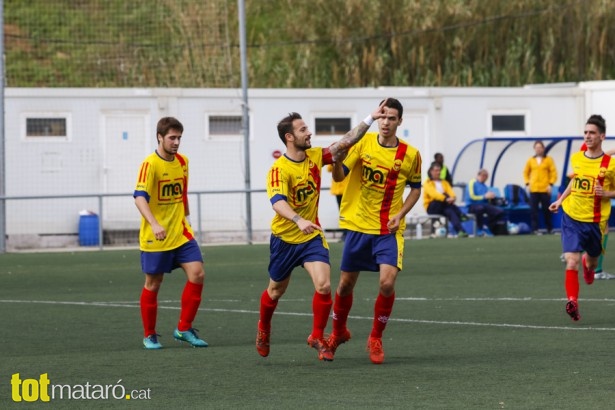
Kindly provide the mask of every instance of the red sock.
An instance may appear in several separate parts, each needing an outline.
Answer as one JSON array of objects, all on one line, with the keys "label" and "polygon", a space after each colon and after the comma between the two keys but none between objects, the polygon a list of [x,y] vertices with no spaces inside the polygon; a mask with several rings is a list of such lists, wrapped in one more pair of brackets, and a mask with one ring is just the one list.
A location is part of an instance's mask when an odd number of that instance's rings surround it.
[{"label": "red sock", "polygon": [[386,297],[379,293],[375,303],[374,311],[374,315],[373,326],[371,333],[371,337],[377,338],[381,338],[384,330],[389,319],[391,313],[395,298],[394,292],[390,297]]},{"label": "red sock", "polygon": [[324,334],[324,330],[327,324],[329,314],[330,314],[332,304],[331,295],[330,293],[322,294],[315,292],[313,298],[312,306],[313,310],[313,329],[311,334],[313,338],[323,338]]},{"label": "red sock", "polygon": [[157,316],[157,293],[143,288],[140,298],[140,306],[142,321],[144,329],[144,336],[147,337],[151,335],[156,334],[156,329],[155,331]]},{"label": "red sock", "polygon": [[278,301],[270,298],[266,289],[261,295],[260,308],[260,314],[258,328],[263,331],[269,332],[271,327],[271,320],[278,303]]},{"label": "red sock", "polygon": [[181,297],[181,302],[180,319],[178,325],[178,330],[181,332],[189,330],[192,328],[192,323],[196,315],[201,302],[201,296],[203,288],[203,284],[198,284],[187,281]]},{"label": "red sock", "polygon": [[568,300],[578,300],[579,292],[579,287],[578,270],[567,269],[565,273],[565,288]]},{"label": "red sock", "polygon": [[347,323],[347,319],[353,303],[353,292],[345,296],[341,296],[336,292],[333,310],[332,322],[333,324],[333,333],[338,334],[342,334],[346,329]]}]

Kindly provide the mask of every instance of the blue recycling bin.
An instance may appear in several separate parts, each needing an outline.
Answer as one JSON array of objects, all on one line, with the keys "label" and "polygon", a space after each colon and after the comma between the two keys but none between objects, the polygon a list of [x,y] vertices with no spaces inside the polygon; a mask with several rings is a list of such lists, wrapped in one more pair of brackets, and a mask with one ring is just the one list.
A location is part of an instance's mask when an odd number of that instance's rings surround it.
[{"label": "blue recycling bin", "polygon": [[79,246],[98,246],[100,242],[99,233],[99,219],[97,214],[90,214],[86,215],[80,215],[79,226]]}]

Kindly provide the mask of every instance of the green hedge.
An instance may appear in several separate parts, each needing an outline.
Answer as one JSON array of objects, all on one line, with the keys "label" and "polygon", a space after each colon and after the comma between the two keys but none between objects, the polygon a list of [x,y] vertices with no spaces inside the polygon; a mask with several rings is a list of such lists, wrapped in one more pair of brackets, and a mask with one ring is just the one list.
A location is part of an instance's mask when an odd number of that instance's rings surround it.
[{"label": "green hedge", "polygon": [[[387,86],[519,86],[525,84],[615,79],[615,52],[606,45],[615,43],[615,9],[611,0],[381,0],[268,0],[246,2],[249,74],[249,87],[268,88],[321,88]],[[70,0],[6,0],[4,9],[7,86],[16,87],[240,87],[240,75],[237,0]]]}]

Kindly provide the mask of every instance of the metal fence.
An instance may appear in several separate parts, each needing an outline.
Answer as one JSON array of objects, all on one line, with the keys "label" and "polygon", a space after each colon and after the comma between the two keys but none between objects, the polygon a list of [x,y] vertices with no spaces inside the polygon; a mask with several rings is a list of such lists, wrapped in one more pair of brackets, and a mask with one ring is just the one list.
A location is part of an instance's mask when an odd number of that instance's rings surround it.
[{"label": "metal fence", "polygon": [[[134,204],[132,193],[120,193],[116,194],[89,194],[26,196],[0,196],[0,209],[4,209],[6,213],[5,223],[0,229],[3,242],[0,246],[0,252],[65,249],[76,248],[101,249],[125,246],[138,246],[140,215]],[[191,214],[190,219],[199,244],[214,243],[249,243],[267,241],[270,232],[269,223],[272,215],[247,215],[245,204],[247,196],[252,200],[266,200],[266,189],[255,190],[195,191],[188,194]]]}]

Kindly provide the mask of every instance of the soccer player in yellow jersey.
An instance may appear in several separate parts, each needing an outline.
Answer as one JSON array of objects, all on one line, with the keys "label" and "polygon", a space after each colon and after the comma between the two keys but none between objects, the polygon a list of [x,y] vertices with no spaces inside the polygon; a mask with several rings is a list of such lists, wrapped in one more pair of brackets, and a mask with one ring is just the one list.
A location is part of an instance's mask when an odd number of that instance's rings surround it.
[{"label": "soccer player in yellow jersey", "polygon": [[[562,221],[562,247],[566,261],[565,288],[567,296],[566,311],[573,321],[577,321],[581,318],[578,305],[579,288],[578,269],[581,262],[585,282],[590,285],[594,280],[594,273],[599,257],[603,251],[602,244],[602,236],[609,218],[611,209],[610,198],[615,197],[615,161],[603,151],[602,144],[606,136],[606,124],[601,115],[591,115],[587,121],[584,130],[584,140],[587,150],[578,152],[572,155],[571,160],[572,175],[570,183],[559,199],[551,204],[549,208],[552,212],[557,212],[561,205],[563,210]],[[587,252],[581,257],[583,251]]]},{"label": "soccer player in yellow jersey", "polygon": [[173,334],[175,339],[186,342],[195,347],[208,347],[207,343],[199,338],[192,324],[200,304],[205,272],[201,252],[187,218],[189,214],[187,196],[188,174],[188,158],[177,153],[184,128],[178,120],[172,117],[164,117],[157,123],[157,149],[144,160],[140,168],[137,184],[134,192],[135,204],[142,216],[140,232],[141,266],[145,276],[145,282],[140,299],[140,305],[145,337],[143,343],[146,349],[162,349],[156,330],[157,306],[157,296],[165,273],[169,273],[180,266],[188,277],[181,298],[181,306],[179,322]]},{"label": "soccer player in yellow jersey", "polygon": [[[602,233],[602,252],[598,259],[597,266],[594,271],[595,272],[594,277],[596,279],[604,279],[606,280],[615,278],[615,275],[609,274],[611,273],[604,272],[603,267],[604,258],[606,251],[608,241],[609,227],[606,223],[603,228],[605,229]],[[615,149],[611,149],[609,150],[605,150],[605,154],[611,156],[611,157],[615,156]],[[579,150],[585,151],[588,149],[584,143]],[[565,262],[564,254],[562,254],[561,259]]]},{"label": "soccer player in yellow jersey", "polygon": [[[335,298],[333,321],[333,331],[327,342],[333,354],[339,345],[352,337],[346,326],[347,318],[352,305],[354,288],[361,270],[380,272],[379,292],[375,303],[373,325],[367,346],[371,361],[377,365],[383,362],[382,334],[392,311],[395,295],[395,282],[403,262],[405,217],[417,202],[421,192],[421,157],[419,151],[396,136],[397,127],[402,123],[403,107],[398,100],[391,98],[384,101],[386,114],[378,120],[379,133],[369,133],[351,149],[344,163],[334,163],[333,178],[337,181],[350,178],[342,202],[339,227],[348,230],[343,253],[340,279]],[[403,196],[405,187],[410,185],[410,191],[404,201]]]},{"label": "soccer player in yellow jersey", "polygon": [[331,307],[330,270],[328,246],[318,220],[318,204],[320,196],[322,166],[343,159],[349,148],[362,138],[374,120],[381,118],[385,110],[382,103],[374,112],[337,142],[326,148],[312,148],[311,143],[312,134],[304,121],[298,113],[291,113],[280,121],[277,126],[279,137],[286,147],[286,153],[275,161],[267,174],[267,193],[275,214],[271,224],[270,254],[269,273],[270,278],[268,286],[262,293],[260,301],[260,314],[257,327],[256,350],[263,357],[269,356],[270,346],[271,320],[279,300],[287,289],[293,269],[300,265],[309,273],[315,288],[312,304],[313,312],[313,329],[307,340],[308,345],[317,350],[319,359],[329,361],[333,359],[325,340],[324,333]]}]

